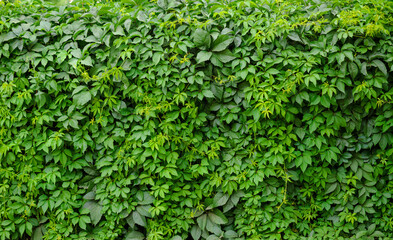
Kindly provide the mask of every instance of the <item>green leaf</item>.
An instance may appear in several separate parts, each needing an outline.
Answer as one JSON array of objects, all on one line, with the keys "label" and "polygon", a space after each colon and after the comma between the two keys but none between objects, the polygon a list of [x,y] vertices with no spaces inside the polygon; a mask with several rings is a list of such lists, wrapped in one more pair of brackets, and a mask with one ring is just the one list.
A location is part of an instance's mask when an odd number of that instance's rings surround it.
[{"label": "green leaf", "polygon": [[337,183],[334,183],[332,184],[326,189],[325,194],[328,194],[336,190],[336,189],[338,185]]},{"label": "green leaf", "polygon": [[364,230],[362,231],[357,232],[356,237],[356,239],[361,239],[364,235],[365,237],[367,233],[368,232]]},{"label": "green leaf", "polygon": [[202,215],[197,218],[197,220],[198,226],[203,230],[205,230],[207,222],[207,215],[205,214]]},{"label": "green leaf", "polygon": [[191,230],[191,235],[194,240],[198,240],[201,236],[202,231],[201,228],[196,225],[194,225]]},{"label": "green leaf", "polygon": [[104,30],[100,27],[96,25],[94,25],[93,27],[92,25],[91,31],[96,39],[99,40],[103,37],[104,33]]},{"label": "green leaf", "polygon": [[214,52],[214,56],[216,56],[221,62],[226,63],[231,61],[235,59],[236,57],[227,49],[221,52],[215,53]]},{"label": "green leaf", "polygon": [[81,62],[82,64],[88,66],[93,66],[92,60],[90,56],[88,56],[83,60]]},{"label": "green leaf", "polygon": [[203,46],[208,47],[210,44],[211,39],[210,38],[210,34],[206,31],[199,28],[197,28],[193,36],[193,40],[196,46],[198,47]]},{"label": "green leaf", "polygon": [[145,225],[146,227],[146,221],[145,217],[138,213],[138,211],[133,211],[132,213],[132,217],[135,223],[139,225],[144,227]]},{"label": "green leaf", "polygon": [[304,137],[306,132],[303,128],[296,128],[295,131],[298,136],[302,141]]},{"label": "green leaf", "polygon": [[78,59],[82,58],[82,54],[81,49],[77,48],[79,49],[74,49],[71,51],[71,55],[76,58]]},{"label": "green leaf", "polygon": [[91,93],[88,91],[84,91],[86,92],[80,92],[82,93],[75,94],[73,98],[77,105],[82,106],[84,105],[91,100]]},{"label": "green leaf", "polygon": [[210,98],[214,98],[213,92],[210,90],[202,90],[202,93],[205,97]]},{"label": "green leaf", "polygon": [[144,11],[139,11],[137,15],[137,19],[142,22],[147,22],[148,16]]},{"label": "green leaf", "polygon": [[2,33],[0,36],[0,43],[3,42],[5,42],[15,38],[16,36],[13,32],[9,32],[7,33]]},{"label": "green leaf", "polygon": [[215,52],[219,52],[227,49],[227,48],[233,41],[233,37],[232,37],[228,35],[220,35],[212,44],[213,46],[211,51]]},{"label": "green leaf", "polygon": [[376,238],[381,237],[385,237],[385,233],[382,232],[377,230],[378,231],[376,231],[370,236]]},{"label": "green leaf", "polygon": [[238,237],[238,235],[235,231],[231,230],[229,230],[225,232],[224,235],[225,238],[229,238],[229,239]]},{"label": "green leaf", "polygon": [[168,0],[158,0],[157,3],[158,6],[164,9],[167,9],[168,5]]},{"label": "green leaf", "polygon": [[361,72],[365,77],[367,74],[367,63],[365,62],[363,62],[361,68]]},{"label": "green leaf", "polygon": [[45,21],[40,21],[40,28],[43,29],[48,32],[51,30],[51,23],[48,21],[43,20]]},{"label": "green leaf", "polygon": [[215,235],[210,235],[205,239],[208,240],[220,240],[220,238]]},{"label": "green leaf", "polygon": [[43,234],[42,230],[42,226],[37,226],[39,227],[36,227],[33,233],[32,240],[42,240]]},{"label": "green leaf", "polygon": [[152,60],[153,58],[153,64],[156,65],[160,62],[162,55],[162,53],[160,52],[155,52],[153,55]]},{"label": "green leaf", "polygon": [[387,77],[388,73],[385,65],[382,61],[375,59],[375,61],[374,59],[372,63],[374,63],[372,64],[379,68],[379,70],[385,74]]},{"label": "green leaf", "polygon": [[288,34],[288,36],[291,40],[302,43],[302,41],[298,33],[296,32],[292,32]]},{"label": "green leaf", "polygon": [[228,220],[222,212],[217,209],[216,208],[213,212],[209,212],[208,215],[209,218],[213,223],[218,224],[220,225],[225,224],[229,221]]},{"label": "green leaf", "polygon": [[143,240],[145,239],[144,235],[140,232],[136,231],[132,231],[128,233],[127,232],[125,239],[126,240]]},{"label": "green leaf", "polygon": [[213,199],[213,208],[225,205],[229,199],[229,196],[226,194],[219,192],[218,192]]},{"label": "green leaf", "polygon": [[200,51],[197,55],[196,59],[198,64],[209,60],[212,55],[212,52]]},{"label": "green leaf", "polygon": [[46,101],[46,97],[45,93],[44,93],[40,91],[36,94],[36,100],[38,108],[39,109],[43,107],[45,105]]},{"label": "green leaf", "polygon": [[358,67],[356,63],[352,62],[351,62],[346,66],[348,66],[348,70],[353,80],[354,79],[355,79],[358,73]]},{"label": "green leaf", "polygon": [[124,26],[126,31],[129,32],[131,25],[132,22],[131,19],[127,19],[126,21],[125,19]]},{"label": "green leaf", "polygon": [[83,208],[89,209],[90,213],[90,217],[94,225],[97,225],[100,220],[101,220],[102,216],[102,206],[96,202],[94,201],[87,201],[83,206]]},{"label": "green leaf", "polygon": [[149,211],[149,209],[152,207],[149,205],[144,205],[142,206],[138,206],[136,209],[139,214],[143,216],[151,218],[152,217]]},{"label": "green leaf", "polygon": [[123,30],[122,26],[118,25],[120,26],[117,26],[115,31],[112,33],[115,35],[125,36],[124,30]]}]

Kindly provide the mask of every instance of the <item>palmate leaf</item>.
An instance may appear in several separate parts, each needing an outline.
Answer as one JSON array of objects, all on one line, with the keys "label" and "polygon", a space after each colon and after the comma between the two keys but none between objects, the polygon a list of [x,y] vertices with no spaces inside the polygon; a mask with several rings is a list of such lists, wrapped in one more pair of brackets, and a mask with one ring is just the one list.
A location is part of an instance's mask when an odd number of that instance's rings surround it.
[{"label": "palmate leaf", "polygon": [[390,162],[393,152],[393,93],[389,70],[393,69],[392,45],[391,0],[370,4],[366,1],[298,1],[295,5],[281,1],[229,1],[131,0],[94,2],[78,0],[60,6],[49,6],[46,1],[0,1],[0,196],[0,206],[6,206],[6,214],[1,214],[0,239],[108,239],[278,239],[283,238],[304,239],[345,239],[351,236],[367,239],[382,238],[393,239],[389,184],[393,172]]}]

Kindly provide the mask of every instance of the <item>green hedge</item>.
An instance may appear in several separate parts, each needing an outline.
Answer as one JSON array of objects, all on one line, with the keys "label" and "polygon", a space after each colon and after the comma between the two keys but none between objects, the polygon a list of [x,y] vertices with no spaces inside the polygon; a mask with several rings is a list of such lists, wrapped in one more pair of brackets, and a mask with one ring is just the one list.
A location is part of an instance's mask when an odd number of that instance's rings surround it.
[{"label": "green hedge", "polygon": [[393,29],[393,3],[388,1],[281,1],[221,1],[159,0],[154,3],[127,0],[120,3],[96,4],[81,2],[59,7],[33,2],[0,3],[0,239],[150,239],[393,239],[393,119],[392,89],[393,41],[389,34]]}]

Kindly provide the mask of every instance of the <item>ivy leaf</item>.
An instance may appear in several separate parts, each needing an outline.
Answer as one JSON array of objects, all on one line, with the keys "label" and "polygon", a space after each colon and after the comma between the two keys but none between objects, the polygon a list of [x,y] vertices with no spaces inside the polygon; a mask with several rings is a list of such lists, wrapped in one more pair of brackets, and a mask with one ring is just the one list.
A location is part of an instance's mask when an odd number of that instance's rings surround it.
[{"label": "ivy leaf", "polygon": [[207,215],[205,214],[202,215],[197,218],[197,220],[198,224],[201,229],[204,230],[206,229],[207,219]]},{"label": "ivy leaf", "polygon": [[198,64],[209,60],[212,55],[212,52],[202,51],[200,51],[197,55],[196,59]]},{"label": "ivy leaf", "polygon": [[88,66],[93,66],[92,60],[90,56],[88,56],[83,60],[81,62],[82,64]]},{"label": "ivy leaf", "polygon": [[84,91],[86,92],[81,92],[77,94],[75,94],[73,98],[77,105],[82,106],[84,105],[91,100],[91,93],[88,91]]},{"label": "ivy leaf", "polygon": [[356,75],[357,77],[358,71],[358,67],[356,63],[352,62],[351,61],[348,65],[348,70],[351,75],[352,79],[355,79]]},{"label": "ivy leaf", "polygon": [[41,240],[43,235],[42,228],[42,226],[37,226],[39,227],[36,227],[33,233],[32,240]]},{"label": "ivy leaf", "polygon": [[235,59],[236,58],[227,48],[226,50],[214,54],[221,62],[226,63],[231,61]]},{"label": "ivy leaf", "polygon": [[194,240],[198,240],[201,236],[202,231],[201,228],[196,225],[194,225],[191,230],[191,236],[192,236]]},{"label": "ivy leaf", "polygon": [[149,205],[141,205],[143,206],[138,206],[136,209],[139,214],[143,216],[151,218],[152,217],[150,211],[149,213],[149,209],[152,207]]},{"label": "ivy leaf", "polygon": [[231,36],[227,35],[220,35],[212,44],[213,46],[211,51],[215,52],[219,52],[224,50],[233,42],[233,38]]},{"label": "ivy leaf", "polygon": [[163,54],[159,52],[155,52],[157,53],[154,53],[152,58],[153,60],[153,64],[156,65],[160,62],[162,55]]},{"label": "ivy leaf", "polygon": [[298,42],[303,43],[298,33],[296,32],[292,32],[288,34],[288,37],[292,40]]},{"label": "ivy leaf", "polygon": [[36,95],[36,100],[38,108],[39,109],[43,107],[45,105],[46,101],[46,96],[44,92],[39,91]]},{"label": "ivy leaf", "polygon": [[164,9],[167,9],[168,5],[168,0],[158,0],[157,3],[158,6]]},{"label": "ivy leaf", "polygon": [[216,208],[213,212],[209,212],[208,215],[209,218],[213,223],[218,224],[220,225],[225,224],[229,221],[228,220],[222,212],[217,209]]},{"label": "ivy leaf", "polygon": [[225,238],[231,238],[229,239],[234,238],[238,237],[238,235],[235,231],[231,230],[229,230],[225,232],[224,235]]},{"label": "ivy leaf", "polygon": [[82,54],[81,49],[77,48],[79,49],[74,49],[71,51],[71,55],[76,58],[78,59],[82,58]]},{"label": "ivy leaf", "polygon": [[90,213],[90,217],[94,225],[97,225],[100,220],[101,220],[102,216],[102,206],[96,202],[94,201],[87,201],[83,206],[83,208],[89,209]]},{"label": "ivy leaf", "polygon": [[215,235],[210,235],[205,239],[208,240],[220,240],[220,238]]},{"label": "ivy leaf", "polygon": [[213,208],[225,205],[229,199],[229,196],[226,194],[224,194],[220,192],[218,192],[213,199],[213,204],[212,206]]},{"label": "ivy leaf", "polygon": [[203,90],[202,93],[205,97],[210,98],[214,98],[213,92],[210,90]]},{"label": "ivy leaf", "polygon": [[210,34],[206,31],[199,28],[195,31],[193,39],[196,46],[198,47],[203,46],[208,47],[210,44]]},{"label": "ivy leaf", "polygon": [[338,184],[336,183],[331,184],[327,189],[326,188],[325,194],[328,194],[334,191],[335,191],[336,187],[337,189]]},{"label": "ivy leaf", "polygon": [[125,36],[125,34],[123,29],[120,25],[118,26],[117,26],[115,31],[112,33],[115,35]]},{"label": "ivy leaf", "polygon": [[132,231],[128,233],[127,232],[127,236],[126,234],[125,240],[143,240],[145,239],[144,235],[140,232],[136,231]]},{"label": "ivy leaf", "polygon": [[138,211],[133,211],[132,213],[132,217],[135,223],[139,225],[144,227],[145,225],[146,227],[146,221],[145,217],[139,214]]},{"label": "ivy leaf", "polygon": [[374,59],[376,60],[372,60],[374,61],[372,62],[374,66],[378,67],[381,72],[383,72],[387,77],[388,73],[385,65],[381,60]]}]

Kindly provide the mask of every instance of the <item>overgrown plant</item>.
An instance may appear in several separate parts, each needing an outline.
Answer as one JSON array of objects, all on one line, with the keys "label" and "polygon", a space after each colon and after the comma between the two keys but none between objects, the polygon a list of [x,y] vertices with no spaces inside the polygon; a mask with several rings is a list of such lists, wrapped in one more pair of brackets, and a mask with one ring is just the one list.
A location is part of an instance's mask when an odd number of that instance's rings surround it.
[{"label": "overgrown plant", "polygon": [[392,98],[393,42],[391,37],[393,4],[388,1],[309,1],[251,0],[216,1],[162,0],[153,1],[126,0],[112,3],[77,1],[60,7],[41,2],[0,2],[0,239],[152,239],[384,239],[393,239],[392,179],[393,175],[393,109]]}]

